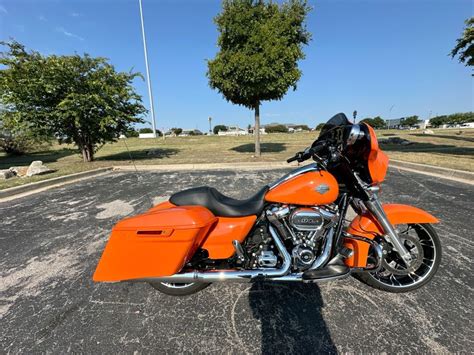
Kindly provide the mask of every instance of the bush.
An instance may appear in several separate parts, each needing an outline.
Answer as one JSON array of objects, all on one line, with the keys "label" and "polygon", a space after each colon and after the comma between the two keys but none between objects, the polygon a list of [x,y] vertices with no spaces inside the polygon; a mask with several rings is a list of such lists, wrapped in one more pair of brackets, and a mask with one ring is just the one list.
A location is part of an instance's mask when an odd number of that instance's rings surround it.
[{"label": "bush", "polygon": [[282,125],[272,125],[274,126],[269,126],[265,127],[265,131],[268,133],[288,133],[288,129],[286,126]]},{"label": "bush", "polygon": [[22,155],[32,150],[36,146],[41,143],[36,138],[25,132],[19,132],[15,134],[12,134],[8,131],[5,130],[0,133],[0,148],[4,150],[7,154],[14,155]]}]

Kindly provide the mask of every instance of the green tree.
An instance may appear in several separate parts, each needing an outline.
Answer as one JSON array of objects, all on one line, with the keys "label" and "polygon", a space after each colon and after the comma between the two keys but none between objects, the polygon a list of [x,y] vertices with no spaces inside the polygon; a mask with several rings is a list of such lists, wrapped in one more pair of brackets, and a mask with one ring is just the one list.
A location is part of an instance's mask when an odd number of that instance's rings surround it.
[{"label": "green tree", "polygon": [[213,132],[216,136],[217,135],[219,131],[228,131],[228,127],[224,125],[216,125],[215,127],[214,125]]},{"label": "green tree", "polygon": [[265,127],[265,131],[268,133],[288,133],[289,130],[288,129],[285,125],[273,125],[271,126],[267,126]]},{"label": "green tree", "polygon": [[434,127],[438,127],[443,125],[447,123],[447,116],[445,115],[441,115],[443,116],[437,116],[430,119],[430,125]]},{"label": "green tree", "polygon": [[402,122],[402,125],[405,126],[413,126],[420,122],[419,117],[417,115],[413,115],[413,116],[406,117]]},{"label": "green tree", "polygon": [[211,88],[216,89],[230,102],[255,110],[255,155],[260,157],[260,106],[262,101],[275,100],[281,100],[290,88],[296,89],[296,85],[301,76],[301,71],[298,67],[298,61],[304,58],[303,45],[309,43],[310,35],[305,26],[305,18],[310,9],[304,0],[291,0],[280,5],[275,2],[269,2],[262,0],[223,0],[222,11],[215,19],[219,33],[218,44],[220,49],[215,58],[208,61],[208,70],[207,74]]},{"label": "green tree", "polygon": [[360,122],[364,122],[368,124],[375,129],[381,129],[386,128],[386,122],[379,116],[377,116],[373,118],[366,118],[360,121]]},{"label": "green tree", "polygon": [[24,46],[14,41],[9,43],[1,42],[8,49],[0,56],[0,81],[1,103],[5,108],[5,121],[7,125],[25,125],[37,136],[53,136],[59,139],[60,143],[74,143],[79,149],[85,162],[93,161],[95,152],[106,142],[114,141],[122,134],[126,134],[133,123],[142,123],[140,116],[146,111],[141,102],[141,97],[133,90],[132,81],[141,74],[119,72],[104,58],[93,58],[88,55],[56,56],[44,56],[34,51],[27,52]]},{"label": "green tree", "polygon": [[179,136],[183,131],[183,129],[181,128],[172,128],[171,131],[177,136]]},{"label": "green tree", "polygon": [[139,134],[140,133],[144,134],[153,133],[153,129],[148,127],[143,127],[145,128],[140,128],[139,130]]},{"label": "green tree", "polygon": [[430,125],[434,127],[438,127],[443,125],[446,124],[461,124],[470,122],[474,122],[474,112],[467,112],[465,113],[456,113],[448,115],[446,115],[436,116],[430,119]]},{"label": "green tree", "polygon": [[474,16],[465,21],[466,26],[463,33],[461,38],[457,39],[457,43],[455,47],[450,54],[453,58],[458,56],[459,62],[463,63],[467,66],[474,66]]},{"label": "green tree", "polygon": [[48,137],[40,137],[34,134],[34,133],[27,125],[18,123],[11,121],[9,125],[4,123],[4,111],[0,109],[0,149],[3,149],[5,153],[12,155],[22,155],[43,143],[47,140]]},{"label": "green tree", "polygon": [[126,131],[125,136],[128,138],[130,138],[135,137],[133,138],[139,137],[139,132],[132,127],[131,127]]},{"label": "green tree", "polygon": [[315,130],[319,131],[324,127],[325,123],[319,123],[315,128]]}]

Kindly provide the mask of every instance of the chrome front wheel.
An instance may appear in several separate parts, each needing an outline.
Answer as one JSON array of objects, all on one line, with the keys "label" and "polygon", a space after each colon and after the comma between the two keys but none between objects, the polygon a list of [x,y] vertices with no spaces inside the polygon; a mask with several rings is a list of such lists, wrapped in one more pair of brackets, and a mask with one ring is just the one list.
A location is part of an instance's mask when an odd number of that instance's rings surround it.
[{"label": "chrome front wheel", "polygon": [[428,224],[406,224],[396,226],[397,232],[401,241],[407,250],[411,254],[412,260],[407,266],[398,254],[389,243],[385,243],[384,248],[384,255],[381,270],[370,273],[368,272],[357,275],[360,280],[373,287],[390,292],[405,292],[414,290],[426,284],[435,274],[441,261],[441,245],[437,234],[432,226]]}]

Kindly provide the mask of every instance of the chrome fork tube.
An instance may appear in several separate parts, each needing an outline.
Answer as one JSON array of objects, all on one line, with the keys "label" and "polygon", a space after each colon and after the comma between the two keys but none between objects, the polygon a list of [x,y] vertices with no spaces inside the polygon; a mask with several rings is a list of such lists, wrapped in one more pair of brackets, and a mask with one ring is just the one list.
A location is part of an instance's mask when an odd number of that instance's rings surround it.
[{"label": "chrome fork tube", "polygon": [[401,241],[397,233],[392,225],[389,221],[381,204],[376,195],[374,194],[371,199],[364,202],[367,208],[377,219],[380,224],[384,230],[386,238],[392,245],[407,266],[409,266],[411,259],[412,261],[411,254],[407,250]]}]

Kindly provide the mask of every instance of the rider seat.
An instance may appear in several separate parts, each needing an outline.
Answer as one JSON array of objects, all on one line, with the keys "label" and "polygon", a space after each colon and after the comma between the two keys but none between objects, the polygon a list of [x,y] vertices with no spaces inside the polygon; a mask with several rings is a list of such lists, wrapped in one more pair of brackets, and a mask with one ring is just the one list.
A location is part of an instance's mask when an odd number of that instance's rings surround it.
[{"label": "rider seat", "polygon": [[172,195],[169,201],[175,205],[180,206],[191,206],[195,205],[205,207],[212,212],[215,216],[222,217],[240,217],[254,215],[259,215],[263,210],[265,203],[264,197],[269,189],[267,185],[254,195],[244,200],[237,200],[224,195],[212,187],[206,186],[202,186],[181,191]]}]

